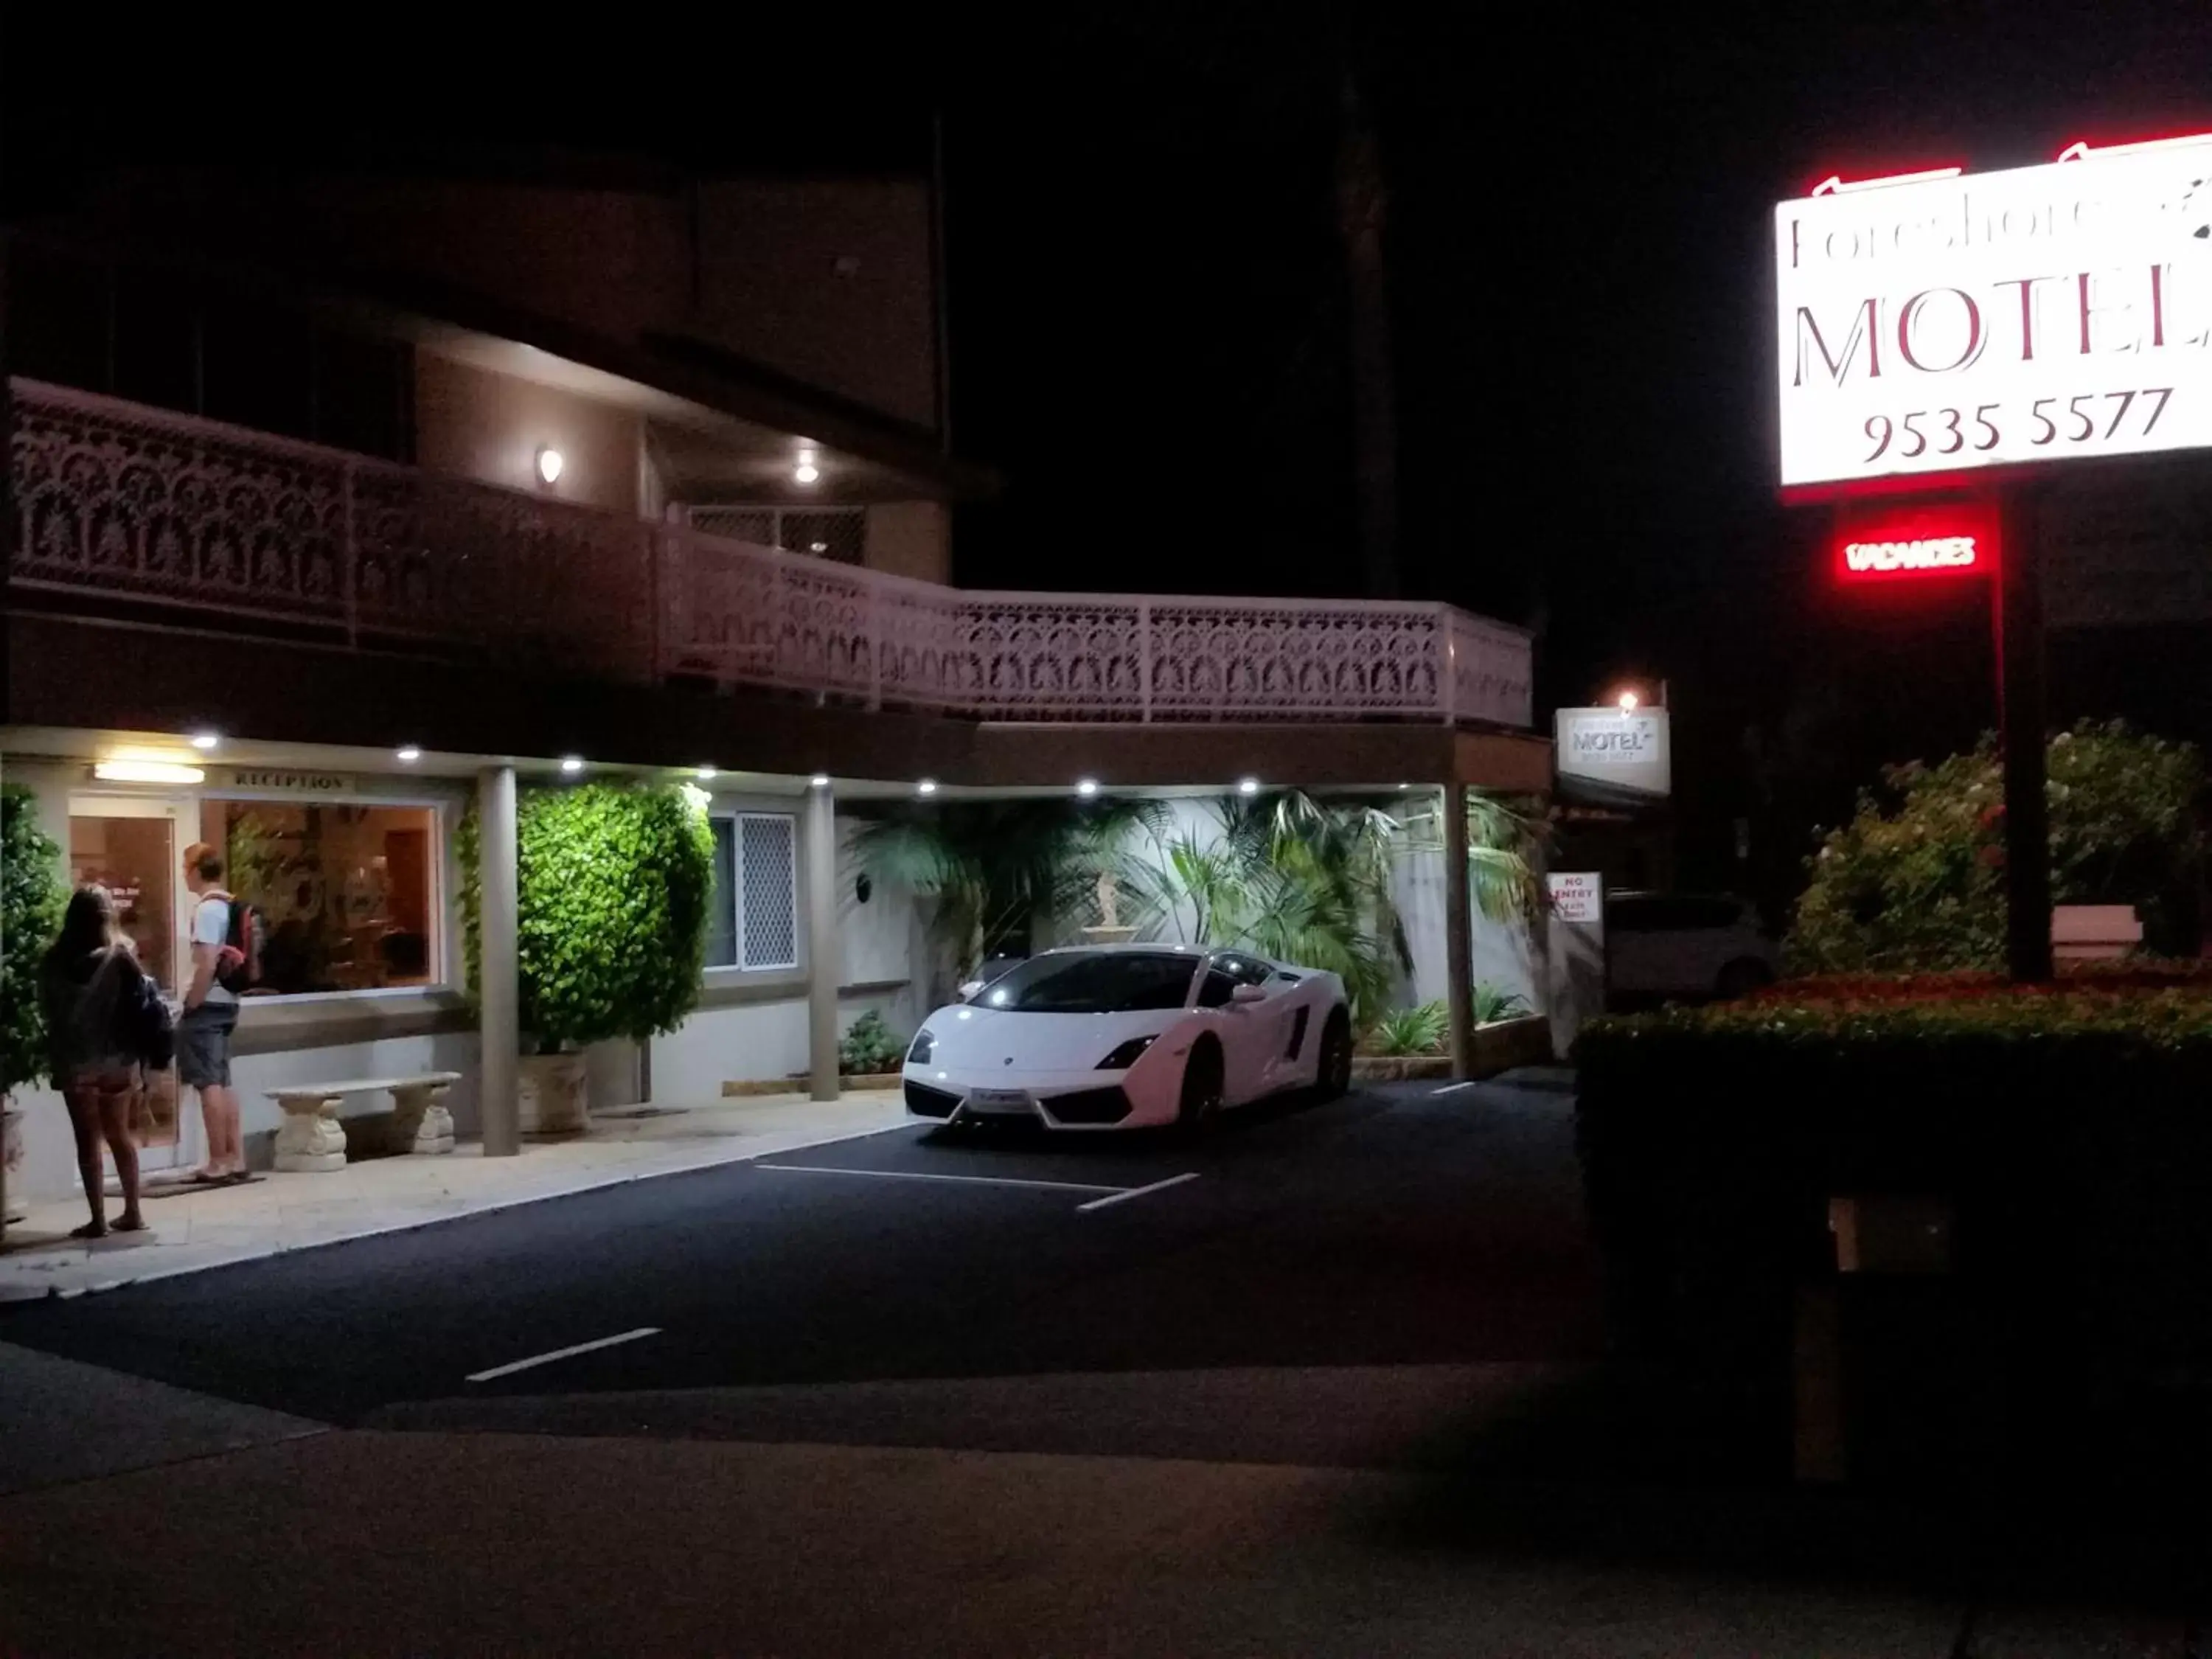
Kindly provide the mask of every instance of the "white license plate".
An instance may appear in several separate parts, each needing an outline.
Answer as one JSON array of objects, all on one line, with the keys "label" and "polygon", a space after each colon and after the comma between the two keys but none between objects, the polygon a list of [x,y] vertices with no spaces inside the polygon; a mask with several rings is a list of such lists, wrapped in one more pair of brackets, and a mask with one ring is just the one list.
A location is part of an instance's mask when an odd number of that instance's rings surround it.
[{"label": "white license plate", "polygon": [[980,1110],[1028,1110],[1030,1106],[1030,1096],[1025,1091],[978,1089],[971,1091],[967,1101],[971,1109]]}]

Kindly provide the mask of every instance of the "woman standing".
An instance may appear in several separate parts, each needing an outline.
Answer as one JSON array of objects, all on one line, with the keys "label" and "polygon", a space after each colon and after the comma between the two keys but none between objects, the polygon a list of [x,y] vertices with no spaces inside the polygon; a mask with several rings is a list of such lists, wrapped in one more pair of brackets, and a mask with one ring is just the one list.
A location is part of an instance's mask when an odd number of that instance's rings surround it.
[{"label": "woman standing", "polygon": [[143,1231],[137,1150],[131,1134],[130,1117],[143,1063],[167,1064],[160,1034],[169,1025],[167,1013],[119,926],[112,897],[106,888],[96,884],[78,889],[68,904],[59,936],[44,957],[41,986],[46,1011],[52,1080],[65,1097],[74,1131],[81,1176],[93,1218],[70,1236],[83,1238],[102,1237],[111,1230],[105,1211],[100,1147],[103,1138],[114,1162],[125,1197],[125,1211],[113,1224],[115,1231]]}]

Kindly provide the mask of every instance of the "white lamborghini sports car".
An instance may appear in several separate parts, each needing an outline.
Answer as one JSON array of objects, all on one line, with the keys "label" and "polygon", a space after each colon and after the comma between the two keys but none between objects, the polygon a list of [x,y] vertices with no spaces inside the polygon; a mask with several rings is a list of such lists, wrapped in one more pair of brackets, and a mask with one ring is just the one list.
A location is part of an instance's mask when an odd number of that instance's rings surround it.
[{"label": "white lamborghini sports car", "polygon": [[1151,943],[1045,951],[988,983],[963,987],[964,1001],[933,1012],[912,1042],[902,1069],[904,1100],[910,1118],[947,1123],[1030,1121],[1056,1130],[1104,1130],[1176,1125],[1199,1128],[1220,1111],[1290,1090],[1312,1089],[1332,1099],[1349,1087],[1352,1037],[1345,992],[1336,975],[1264,960],[1244,952]]}]

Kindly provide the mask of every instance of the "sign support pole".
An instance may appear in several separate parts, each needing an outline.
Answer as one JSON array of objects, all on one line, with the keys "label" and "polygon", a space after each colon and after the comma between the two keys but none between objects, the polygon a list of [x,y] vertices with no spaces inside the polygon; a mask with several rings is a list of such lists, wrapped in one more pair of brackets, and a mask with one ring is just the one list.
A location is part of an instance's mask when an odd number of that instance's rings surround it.
[{"label": "sign support pole", "polygon": [[2046,772],[2047,719],[2045,668],[2045,635],[2036,502],[2030,489],[2015,486],[2003,491],[2002,549],[1995,580],[1993,616],[1996,635],[2004,800],[2008,971],[2015,983],[2047,982],[2053,975]]}]

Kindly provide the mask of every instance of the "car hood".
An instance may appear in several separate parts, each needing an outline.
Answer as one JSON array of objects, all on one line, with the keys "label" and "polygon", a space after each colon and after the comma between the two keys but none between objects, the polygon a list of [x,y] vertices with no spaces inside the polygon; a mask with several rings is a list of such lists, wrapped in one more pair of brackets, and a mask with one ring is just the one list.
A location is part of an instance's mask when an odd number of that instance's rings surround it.
[{"label": "car hood", "polygon": [[1183,1017],[1181,1009],[1101,1013],[1022,1012],[957,1005],[933,1012],[923,1025],[935,1037],[930,1070],[1093,1071],[1109,1052],[1132,1037],[1162,1034]]}]

